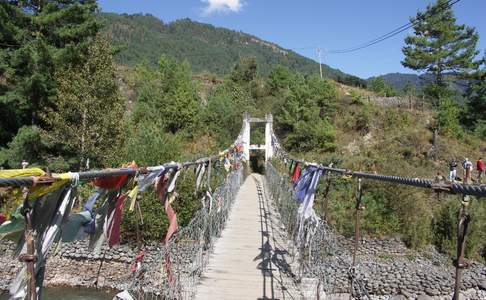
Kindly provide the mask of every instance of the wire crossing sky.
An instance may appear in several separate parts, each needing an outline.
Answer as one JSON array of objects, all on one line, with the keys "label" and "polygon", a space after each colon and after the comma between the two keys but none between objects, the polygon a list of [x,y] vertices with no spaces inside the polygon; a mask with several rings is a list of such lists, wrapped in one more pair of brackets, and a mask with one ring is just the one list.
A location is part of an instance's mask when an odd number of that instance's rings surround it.
[{"label": "wire crossing sky", "polygon": [[[133,1],[99,0],[102,11],[122,13],[149,13],[167,22],[182,18],[188,18],[198,21],[245,32],[280,45],[317,61],[317,47],[323,49],[322,55],[323,63],[363,78],[394,72],[413,73],[413,71],[403,67],[400,62],[404,58],[401,49],[404,44],[404,37],[413,30],[408,29],[369,47],[347,53],[332,54],[324,51],[339,49],[349,49],[364,44],[398,28],[409,21],[410,17],[415,16],[418,10],[424,11],[427,5],[436,0],[371,0],[367,1],[357,0],[336,0],[314,1],[310,0],[290,1],[268,0],[203,0],[163,1],[143,0]],[[486,0],[462,0],[452,6],[459,23],[475,27],[480,36],[478,47],[482,54],[486,49],[486,19],[484,15],[486,8]]]}]

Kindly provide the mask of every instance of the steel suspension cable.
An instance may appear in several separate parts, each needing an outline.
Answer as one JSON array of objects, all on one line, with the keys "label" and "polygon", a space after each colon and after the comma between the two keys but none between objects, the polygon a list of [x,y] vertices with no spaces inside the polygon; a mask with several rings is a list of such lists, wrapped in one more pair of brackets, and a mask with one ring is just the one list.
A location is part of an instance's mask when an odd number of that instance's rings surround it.
[{"label": "steel suspension cable", "polygon": [[275,134],[272,134],[272,141],[276,150],[276,154],[284,158],[292,160],[301,164],[315,166],[326,172],[341,174],[357,178],[365,178],[375,180],[388,182],[405,185],[431,189],[438,191],[443,191],[454,194],[461,194],[482,197],[486,197],[486,185],[475,185],[453,182],[448,182],[438,183],[430,179],[417,178],[378,174],[363,172],[359,172],[347,169],[337,168],[330,166],[325,166],[322,164],[311,162],[296,158],[291,155],[282,148]]}]

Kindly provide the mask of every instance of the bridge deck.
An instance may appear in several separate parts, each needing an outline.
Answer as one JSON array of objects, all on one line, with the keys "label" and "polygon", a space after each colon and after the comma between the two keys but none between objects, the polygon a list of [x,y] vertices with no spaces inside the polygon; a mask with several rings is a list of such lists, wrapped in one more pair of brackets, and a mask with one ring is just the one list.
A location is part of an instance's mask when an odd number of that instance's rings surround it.
[{"label": "bridge deck", "polygon": [[223,232],[221,237],[215,244],[215,248],[197,291],[196,299],[302,299],[297,287],[291,278],[292,271],[288,261],[288,253],[284,250],[287,248],[288,242],[276,217],[276,213],[265,196],[263,190],[263,178],[259,175],[251,175],[246,180],[239,192],[226,227]]}]

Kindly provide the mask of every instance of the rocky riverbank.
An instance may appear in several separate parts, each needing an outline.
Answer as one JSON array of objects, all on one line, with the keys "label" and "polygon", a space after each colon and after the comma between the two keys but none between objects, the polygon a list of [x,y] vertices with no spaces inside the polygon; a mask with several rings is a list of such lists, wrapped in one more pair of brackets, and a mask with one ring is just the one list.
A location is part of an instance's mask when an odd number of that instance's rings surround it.
[{"label": "rocky riverbank", "polygon": [[[418,252],[407,249],[399,239],[390,239],[384,240],[372,239],[363,241],[360,245],[357,258],[357,278],[362,281],[367,292],[371,295],[375,295],[377,299],[389,299],[391,294],[396,299],[450,299],[453,289],[455,269],[452,265],[452,261],[439,253],[432,247],[424,251]],[[486,299],[486,265],[475,262],[470,262],[470,267],[463,271],[463,296],[467,299]],[[330,257],[327,264],[322,268],[322,272],[330,281],[324,285],[328,293],[344,295],[349,292],[348,268],[336,257]],[[350,250],[351,241],[341,238],[340,243]]]},{"label": "rocky riverbank", "polygon": [[[61,286],[95,288],[122,290],[127,288],[131,285],[133,278],[130,267],[137,253],[137,249],[128,245],[123,245],[115,247],[111,249],[107,247],[102,248],[100,253],[94,253],[88,250],[88,246],[86,241],[80,241],[73,243],[65,244],[54,254],[48,259],[44,284],[47,286]],[[21,266],[20,262],[12,258],[16,246],[12,243],[3,243],[0,247],[0,264],[4,267],[0,269],[0,290],[7,291],[10,283],[17,273]],[[144,261],[147,264],[152,264],[156,262],[156,256],[160,254],[160,248],[155,245],[150,245],[146,247]]]},{"label": "rocky riverbank", "polygon": [[[380,240],[376,239],[362,241],[358,255],[358,276],[362,281],[366,289],[374,299],[450,299],[454,280],[454,269],[451,261],[431,248],[426,251],[416,252],[409,250],[397,239]],[[123,245],[109,249],[104,247],[100,253],[89,252],[85,240],[69,244],[63,244],[59,250],[48,259],[45,286],[64,286],[94,288],[97,282],[97,288],[121,290],[128,288],[134,282],[130,267],[137,253],[137,248],[127,245]],[[324,293],[334,295],[326,299],[347,299],[349,290],[348,270],[336,257],[328,259],[328,264],[324,266],[322,272],[331,280],[323,285]],[[463,282],[464,289],[463,293],[464,299],[486,299],[486,266],[476,262],[472,262],[470,267],[464,271]],[[6,291],[21,265],[17,260],[11,259],[15,248],[14,244],[5,242],[0,245],[0,290]],[[156,264],[161,250],[158,245],[150,245],[146,247],[144,262],[148,266]],[[347,248],[351,246],[351,241],[341,238],[339,242]],[[101,270],[100,265],[103,260]]]}]

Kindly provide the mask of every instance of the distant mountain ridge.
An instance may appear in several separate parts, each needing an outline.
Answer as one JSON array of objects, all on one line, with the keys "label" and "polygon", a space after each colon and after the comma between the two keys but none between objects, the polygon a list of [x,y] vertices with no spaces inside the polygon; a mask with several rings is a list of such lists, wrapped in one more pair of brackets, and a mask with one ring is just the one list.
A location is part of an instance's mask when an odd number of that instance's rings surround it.
[{"label": "distant mountain ridge", "polygon": [[[418,89],[422,89],[424,87],[429,83],[433,81],[434,77],[429,74],[424,74],[420,75],[407,73],[400,73],[390,73],[378,76],[371,77],[367,79],[369,81],[377,77],[383,77],[386,83],[387,83],[393,87],[398,91],[402,90],[408,83],[412,85]],[[460,93],[464,93],[466,91],[467,81],[463,80],[449,80],[450,87]]]},{"label": "distant mountain ridge", "polygon": [[[397,72],[395,73],[390,73],[382,75],[379,77],[383,77],[386,83],[392,86],[397,90],[402,90],[407,84],[408,83],[414,86],[419,89],[425,86],[426,82],[423,78],[423,77],[416,74],[399,73]],[[369,80],[379,76],[375,76],[368,79]]]},{"label": "distant mountain ridge", "polygon": [[[270,42],[258,38],[249,34],[194,21],[187,19],[178,20],[167,24],[152,15],[135,14],[133,15],[109,13],[100,13],[100,19],[104,25],[103,34],[119,49],[116,57],[121,64],[128,65],[134,65],[146,60],[151,64],[156,64],[161,54],[165,54],[181,60],[188,59],[195,73],[209,72],[221,75],[229,73],[233,66],[242,57],[252,56],[256,58],[260,73],[268,74],[274,65],[281,64],[292,70],[307,74],[319,74],[319,66],[317,62]],[[349,75],[323,64],[323,76],[334,79]]]}]

